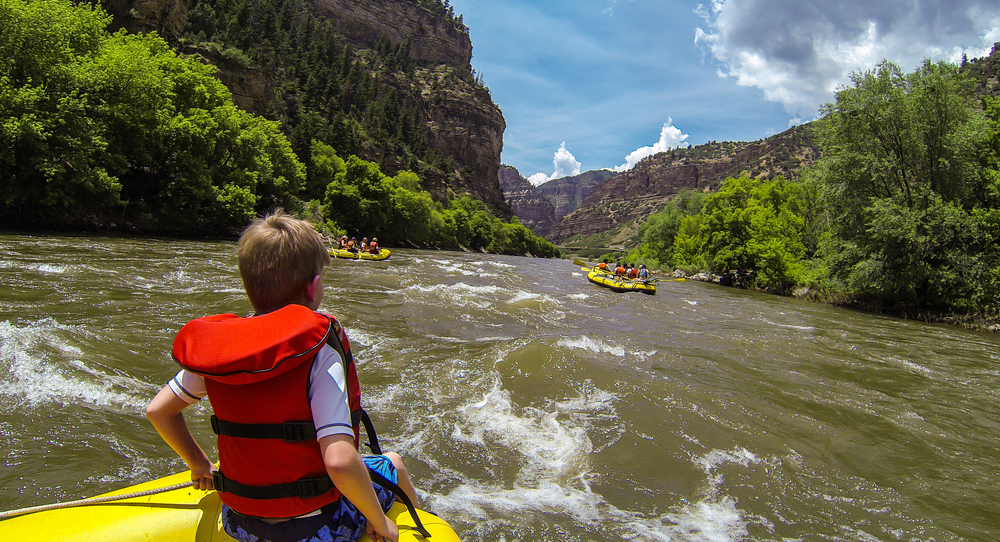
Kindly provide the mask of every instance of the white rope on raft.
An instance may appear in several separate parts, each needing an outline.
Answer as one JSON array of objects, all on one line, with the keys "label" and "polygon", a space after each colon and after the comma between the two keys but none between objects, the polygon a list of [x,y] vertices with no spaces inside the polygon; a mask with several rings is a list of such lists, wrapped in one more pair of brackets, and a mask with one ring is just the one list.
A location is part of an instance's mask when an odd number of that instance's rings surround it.
[{"label": "white rope on raft", "polygon": [[95,497],[62,503],[57,503],[26,508],[4,512],[0,512],[0,520],[22,515],[38,512],[51,510],[97,504],[147,496],[159,493],[181,489],[185,487],[192,487],[192,481],[179,483],[168,487],[157,488],[125,494],[101,497]]}]

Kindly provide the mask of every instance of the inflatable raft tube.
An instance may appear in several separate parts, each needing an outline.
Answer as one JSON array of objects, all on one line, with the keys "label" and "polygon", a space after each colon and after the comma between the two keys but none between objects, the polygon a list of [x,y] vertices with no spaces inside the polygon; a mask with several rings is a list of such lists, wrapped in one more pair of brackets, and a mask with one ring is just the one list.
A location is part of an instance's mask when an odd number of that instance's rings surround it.
[{"label": "inflatable raft tube", "polygon": [[639,292],[651,295],[655,295],[656,291],[655,283],[638,280],[627,279],[608,274],[597,270],[591,270],[588,274],[588,280],[593,283],[610,289],[616,292]]},{"label": "inflatable raft tube", "polygon": [[329,252],[330,256],[335,258],[369,260],[375,260],[375,261],[388,259],[391,254],[390,250],[386,248],[381,248],[377,254],[375,254],[368,252],[354,252],[346,250],[336,249],[330,249]]},{"label": "inflatable raft tube", "polygon": [[[0,520],[0,540],[26,542],[38,541],[177,542],[230,542],[234,540],[222,530],[220,516],[222,503],[217,492],[196,490],[190,486],[190,472],[183,472],[81,501],[48,507],[43,510],[25,513]],[[458,542],[459,538],[447,523],[435,515],[418,510],[417,515],[432,537],[426,540],[415,528],[415,523],[404,505],[397,501],[386,515],[399,526],[400,542],[412,542],[428,540],[432,542]],[[361,541],[372,542],[366,535]]]}]

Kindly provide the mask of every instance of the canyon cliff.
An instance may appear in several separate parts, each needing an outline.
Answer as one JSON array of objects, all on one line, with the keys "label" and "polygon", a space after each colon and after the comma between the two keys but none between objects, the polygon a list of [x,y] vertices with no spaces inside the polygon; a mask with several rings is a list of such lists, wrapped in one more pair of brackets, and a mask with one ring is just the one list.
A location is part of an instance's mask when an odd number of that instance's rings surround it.
[{"label": "canyon cliff", "polygon": [[507,165],[502,165],[499,170],[499,184],[506,200],[513,212],[524,225],[533,230],[536,234],[544,237],[556,221],[555,212],[555,207],[551,201],[543,195],[525,178],[519,173],[517,169]]},{"label": "canyon cliff", "polygon": [[535,187],[513,167],[504,165],[500,169],[499,177],[501,189],[514,214],[528,227],[541,236],[546,237],[553,226],[559,219],[577,209],[594,188],[617,174],[608,170],[593,170],[578,175],[552,180]]},{"label": "canyon cliff", "polygon": [[[349,45],[357,50],[373,50],[386,38],[393,47],[405,45],[416,66],[411,71],[381,76],[381,82],[418,98],[422,134],[430,151],[448,162],[447,166],[425,165],[420,173],[423,187],[439,200],[467,195],[486,202],[499,215],[509,218],[511,213],[500,189],[498,179],[505,121],[499,108],[493,103],[489,90],[471,75],[472,42],[465,26],[408,0],[302,0],[299,5],[328,20]],[[157,32],[186,54],[197,54],[218,68],[218,78],[232,91],[236,105],[253,113],[266,116],[281,106],[282,88],[289,84],[287,69],[281,66],[232,61],[224,52],[193,48],[183,43],[190,11],[199,3],[195,0],[91,0],[98,3],[114,17],[110,30],[124,28],[130,32]],[[363,158],[380,163],[387,175],[412,167],[413,163],[387,152],[376,143],[357,153]]]},{"label": "canyon cliff", "polygon": [[555,218],[558,220],[579,208],[595,187],[618,174],[609,170],[591,170],[575,176],[564,177],[546,182],[534,188],[555,205]]},{"label": "canyon cliff", "polygon": [[571,244],[574,237],[598,234],[611,229],[608,225],[624,225],[660,210],[667,201],[684,189],[709,191],[716,189],[726,178],[739,176],[744,173],[756,178],[769,178],[780,175],[794,178],[801,169],[815,162],[819,155],[814,124],[809,124],[796,127],[766,139],[754,142],[713,142],[686,149],[677,149],[652,155],[643,160],[631,170],[611,178],[595,187],[577,209],[563,217],[551,229],[546,237],[557,245]]}]

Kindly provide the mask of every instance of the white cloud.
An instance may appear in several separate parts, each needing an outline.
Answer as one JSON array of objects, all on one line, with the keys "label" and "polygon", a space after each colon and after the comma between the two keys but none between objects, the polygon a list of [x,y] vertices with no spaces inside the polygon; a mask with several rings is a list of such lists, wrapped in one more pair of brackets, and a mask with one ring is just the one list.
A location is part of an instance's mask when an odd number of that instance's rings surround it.
[{"label": "white cloud", "polygon": [[813,118],[822,104],[832,101],[837,87],[848,83],[850,73],[872,68],[884,58],[896,63],[905,71],[912,71],[925,58],[959,63],[963,52],[970,58],[986,56],[1000,36],[1000,14],[995,0],[916,0],[901,5],[897,0],[712,0],[710,6],[700,5],[694,11],[706,21],[706,29],[696,28],[694,41],[706,49],[721,65],[720,76],[734,79],[737,85],[761,89],[766,100],[781,103],[790,114]]},{"label": "white cloud", "polygon": [[672,119],[668,117],[667,121],[662,128],[659,141],[651,146],[646,146],[635,150],[627,156],[625,164],[612,168],[613,171],[620,172],[627,171],[631,169],[640,161],[644,158],[657,153],[666,151],[680,146],[689,136],[683,133],[676,127],[672,123]]},{"label": "white cloud", "polygon": [[562,142],[559,149],[555,153],[553,158],[554,172],[551,176],[540,172],[532,175],[528,177],[528,181],[535,186],[540,185],[551,180],[569,176],[579,175],[581,172],[581,164],[566,148],[566,143]]}]

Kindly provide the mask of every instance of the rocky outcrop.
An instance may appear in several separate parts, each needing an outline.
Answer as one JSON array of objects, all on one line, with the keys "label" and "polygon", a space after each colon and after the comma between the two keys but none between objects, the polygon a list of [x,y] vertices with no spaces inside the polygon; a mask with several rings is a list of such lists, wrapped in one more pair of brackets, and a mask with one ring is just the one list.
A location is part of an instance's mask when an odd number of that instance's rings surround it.
[{"label": "rocky outcrop", "polygon": [[[441,171],[431,167],[422,175],[423,187],[439,200],[467,194],[488,203],[497,214],[509,219],[510,210],[499,187],[498,174],[505,122],[500,110],[493,102],[488,89],[471,81],[472,44],[468,34],[447,17],[436,15],[407,0],[306,0],[318,15],[327,17],[356,49],[374,48],[383,37],[396,44],[410,42],[410,56],[420,63],[412,79],[393,83],[424,97],[420,107],[426,120],[426,139],[430,148],[451,159],[450,171]],[[111,29],[124,28],[132,32],[156,31],[175,44],[182,34],[190,5],[189,0],[103,0],[102,5],[115,17]],[[275,99],[275,90],[287,82],[277,73],[265,73],[258,68],[227,61],[219,55],[198,51],[201,56],[219,68],[218,77],[232,91],[236,105],[258,114],[264,114]],[[401,166],[401,157],[364,156],[370,160],[382,159],[394,166]]]},{"label": "rocky outcrop", "polygon": [[409,2],[401,0],[314,0],[318,13],[332,19],[349,41],[362,48],[371,48],[385,35],[396,45],[411,39],[411,56],[419,61],[463,67],[469,66],[472,55],[472,43],[468,34],[459,30],[454,24],[442,17],[434,15]]},{"label": "rocky outcrop", "polygon": [[187,20],[187,13],[190,7],[188,0],[92,0],[92,3],[99,5],[112,16],[111,31],[122,28],[131,33],[146,33],[154,31],[169,41],[175,41],[180,37]]},{"label": "rocky outcrop", "polygon": [[996,42],[993,46],[990,55],[982,58],[974,59],[964,62],[961,66],[961,70],[969,75],[976,84],[976,91],[978,95],[1000,96],[1000,42]]},{"label": "rocky outcrop", "polygon": [[494,103],[487,88],[470,83],[465,75],[471,68],[472,44],[468,33],[459,30],[449,19],[428,12],[406,0],[313,0],[319,14],[328,17],[353,45],[360,48],[373,48],[384,36],[396,45],[410,40],[410,56],[424,64],[416,73],[411,83],[424,100],[428,146],[453,159],[455,172],[451,176],[432,172],[423,176],[423,187],[439,200],[466,194],[486,202],[503,217],[509,218],[510,210],[499,187],[498,173],[506,123],[500,110]]},{"label": "rocky outcrop", "polygon": [[[503,196],[498,179],[505,121],[500,110],[493,102],[487,89],[473,84],[462,78],[453,76],[454,69],[444,65],[440,65],[418,76],[419,91],[428,105],[428,141],[431,147],[440,151],[455,160],[457,173],[447,181],[448,186],[423,186],[438,199],[445,195],[450,198],[456,195],[468,194],[492,205],[495,211],[509,219],[510,209]],[[449,191],[455,194],[446,194],[441,191]]]},{"label": "rocky outcrop", "polygon": [[609,170],[592,170],[575,176],[565,177],[549,181],[536,187],[538,191],[548,199],[555,207],[555,215],[556,221],[579,208],[594,188],[618,174]]},{"label": "rocky outcrop", "polygon": [[795,177],[800,169],[815,162],[819,155],[814,126],[809,124],[796,127],[768,139],[750,143],[714,142],[687,149],[678,149],[657,154],[646,158],[629,171],[621,174],[596,187],[577,210],[563,217],[552,229],[547,238],[555,244],[562,244],[578,235],[591,235],[607,231],[609,224],[625,224],[660,210],[667,201],[684,189],[708,190],[717,189],[724,179],[745,173],[755,178],[770,178],[780,175]]},{"label": "rocky outcrop", "polygon": [[608,170],[592,170],[579,175],[552,180],[536,187],[532,185],[512,166],[501,166],[499,173],[500,187],[514,215],[537,234],[546,237],[557,220],[577,209],[595,187],[617,174]]},{"label": "rocky outcrop", "polygon": [[516,168],[504,165],[499,168],[499,181],[500,187],[514,215],[526,226],[542,237],[546,236],[556,220],[555,207],[551,201],[518,172]]}]

